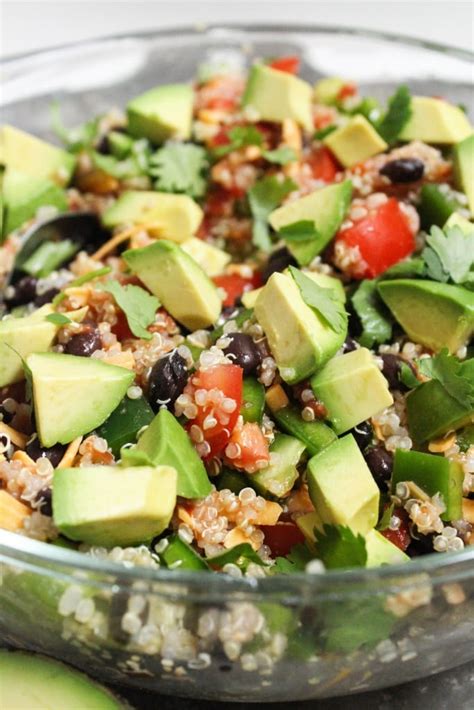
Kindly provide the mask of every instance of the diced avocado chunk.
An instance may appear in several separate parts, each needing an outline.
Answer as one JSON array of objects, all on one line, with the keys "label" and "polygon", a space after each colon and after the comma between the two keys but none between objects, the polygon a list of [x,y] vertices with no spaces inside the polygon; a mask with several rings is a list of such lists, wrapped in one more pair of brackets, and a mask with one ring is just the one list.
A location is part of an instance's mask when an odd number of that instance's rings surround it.
[{"label": "diced avocado chunk", "polygon": [[252,377],[246,377],[243,381],[242,404],[240,413],[242,416],[245,422],[255,422],[260,423],[262,419],[265,403],[265,388],[258,380]]},{"label": "diced avocado chunk", "polygon": [[152,142],[158,144],[170,138],[189,139],[191,131],[194,95],[192,87],[186,84],[170,84],[156,87],[135,98],[127,104],[128,130],[133,137],[146,138]]},{"label": "diced avocado chunk", "polygon": [[364,535],[376,525],[379,513],[379,490],[353,436],[349,434],[335,441],[315,456],[310,459],[307,471],[309,494],[322,523],[347,526],[354,532]]},{"label": "diced avocado chunk", "polygon": [[215,323],[221,311],[221,301],[216,287],[195,261],[177,245],[168,241],[160,240],[141,249],[132,249],[124,252],[122,256],[128,265],[153,294],[157,296],[171,316],[190,330],[206,328]]},{"label": "diced avocado chunk", "polygon": [[323,531],[323,524],[320,515],[315,511],[296,517],[296,524],[305,537],[310,544],[314,544],[316,540],[315,529],[319,531]]},{"label": "diced avocado chunk", "polygon": [[344,219],[350,203],[352,192],[352,183],[347,179],[346,181],[324,187],[313,192],[306,196],[293,201],[278,208],[270,214],[269,221],[273,229],[277,231],[283,227],[292,223],[305,220],[314,222],[318,235],[315,239],[307,242],[297,243],[288,243],[288,248],[302,266],[311,262],[313,258],[323,250],[334,236]]},{"label": "diced avocado chunk", "polygon": [[431,281],[421,280],[400,279],[378,283],[378,291],[383,300],[411,340],[436,351],[446,347],[451,353],[455,352],[469,340],[474,332],[474,293],[459,286]]},{"label": "diced avocado chunk", "polygon": [[186,195],[177,195],[159,192],[135,191],[128,191],[121,194],[119,198],[102,214],[103,225],[110,228],[125,224],[140,224],[149,225],[152,229],[152,233],[160,238],[167,239],[180,243],[190,239],[199,227],[203,217],[202,209],[192,198]]},{"label": "diced avocado chunk", "polygon": [[316,82],[314,89],[314,98],[315,102],[327,105],[333,105],[336,103],[341,90],[346,83],[341,77],[326,77]]},{"label": "diced avocado chunk", "polygon": [[44,206],[53,206],[61,213],[67,209],[67,199],[64,190],[47,178],[34,176],[24,173],[9,167],[4,174],[2,188],[2,199],[4,206],[5,214],[2,234],[7,235],[21,226],[36,215],[38,208]]},{"label": "diced avocado chunk", "polygon": [[139,431],[145,426],[149,425],[154,417],[154,413],[144,396],[137,399],[131,399],[126,395],[118,406],[111,414],[108,418],[97,430],[97,435],[104,438],[107,442],[115,457],[119,456],[121,447],[129,443],[135,443]]},{"label": "diced avocado chunk", "polygon": [[279,368],[281,377],[291,385],[311,375],[334,355],[342,344],[346,335],[343,329],[338,334],[312,309],[303,300],[299,288],[291,276],[280,273],[273,273],[257,299],[254,310],[257,319],[266,334],[270,348]]},{"label": "diced avocado chunk", "polygon": [[461,464],[439,455],[397,449],[395,452],[392,479],[392,491],[395,492],[397,484],[401,482],[413,482],[430,496],[440,494],[446,507],[445,512],[441,515],[442,519],[448,521],[462,519],[462,502],[464,473]]},{"label": "diced avocado chunk", "polygon": [[426,184],[422,186],[420,193],[420,201],[418,208],[422,228],[429,231],[433,225],[442,227],[449,218],[459,209],[460,205],[452,192],[443,190],[437,184]]},{"label": "diced avocado chunk", "polygon": [[407,141],[419,140],[427,143],[442,144],[455,144],[469,136],[472,131],[469,121],[465,113],[458,107],[442,99],[423,96],[414,96],[411,100],[411,116],[399,136],[400,140]]},{"label": "diced avocado chunk", "polygon": [[312,378],[311,384],[316,396],[322,401],[328,412],[327,416],[337,434],[342,434],[389,406],[393,403],[393,398],[389,391],[388,384],[375,362],[368,348],[360,348],[343,355],[334,357]]},{"label": "diced avocado chunk", "polygon": [[[143,453],[154,466],[171,466],[177,471],[177,494],[185,498],[203,498],[211,492],[211,485],[204,465],[193,446],[185,430],[173,415],[167,409],[161,409],[139,439],[137,444],[132,451]],[[124,465],[128,464],[127,453],[126,449],[121,452]]]},{"label": "diced avocado chunk", "polygon": [[93,466],[56,469],[53,480],[53,519],[60,532],[70,539],[93,545],[99,545],[107,547],[135,545],[149,540],[167,529],[175,507],[177,476],[175,469],[168,466],[150,467]]},{"label": "diced avocado chunk", "polygon": [[252,484],[258,492],[264,495],[270,494],[278,498],[284,497],[292,488],[298,477],[297,465],[305,449],[305,445],[300,441],[293,437],[278,433],[270,447],[270,463],[267,468],[259,471],[251,476]]},{"label": "diced avocado chunk", "polygon": [[6,165],[8,169],[12,169],[39,179],[48,180],[60,186],[64,186],[69,183],[75,167],[76,159],[73,155],[32,135],[6,124],[0,130],[0,163]]},{"label": "diced avocado chunk", "polygon": [[0,650],[0,675],[2,679],[0,694],[1,705],[6,710],[30,710],[44,708],[77,708],[83,710],[123,710],[124,705],[107,690],[80,672],[48,657],[17,651]]},{"label": "diced avocado chunk", "polygon": [[454,211],[450,216],[444,224],[443,229],[448,229],[452,227],[457,227],[465,234],[469,234],[474,231],[474,224],[458,213]]},{"label": "diced avocado chunk", "polygon": [[258,120],[277,122],[282,122],[286,119],[292,119],[309,132],[313,128],[311,103],[312,99],[312,88],[308,83],[288,73],[277,70],[263,64],[257,63],[251,68],[242,100],[242,106],[251,107],[258,113]]},{"label": "diced avocado chunk", "polygon": [[344,167],[348,168],[365,161],[365,160],[386,150],[388,145],[364,116],[357,114],[349,119],[346,123],[333,131],[323,139],[323,143],[332,151],[338,160]]},{"label": "diced avocado chunk", "polygon": [[124,133],[112,129],[107,135],[107,145],[110,152],[113,156],[120,160],[125,158],[131,150],[134,142],[132,138]]},{"label": "diced avocado chunk", "polygon": [[290,405],[272,412],[272,417],[283,430],[300,440],[305,446],[310,456],[314,456],[336,439],[336,433],[324,423],[316,420],[309,422],[304,421],[296,407]]},{"label": "diced avocado chunk", "polygon": [[249,291],[245,291],[241,296],[241,300],[243,305],[246,309],[253,309],[258,298],[264,287],[263,286]]},{"label": "diced avocado chunk", "polygon": [[474,213],[474,133],[461,140],[454,148],[453,153],[453,159],[454,175],[456,183],[456,187],[464,192],[467,198],[471,213]]},{"label": "diced avocado chunk", "polygon": [[181,243],[182,249],[193,258],[202,269],[209,277],[213,277],[222,273],[231,259],[230,254],[196,237],[193,237]]},{"label": "diced avocado chunk", "polygon": [[411,559],[398,547],[391,542],[378,531],[373,529],[365,536],[367,556],[366,567],[377,567],[383,565],[403,564]]},{"label": "diced avocado chunk", "polygon": [[160,554],[160,558],[168,568],[183,570],[208,570],[209,568],[204,559],[189,545],[182,540],[177,535],[173,535],[167,540],[168,544]]},{"label": "diced avocado chunk", "polygon": [[77,437],[88,433],[102,424],[121,401],[134,378],[134,373],[122,367],[106,364],[96,359],[56,353],[35,353],[28,356],[26,362],[32,378],[34,408],[39,437],[43,446],[50,447],[57,443],[67,444]]},{"label": "diced avocado chunk", "polygon": [[0,320],[0,387],[24,380],[25,376],[22,360],[34,352],[45,352],[49,350],[55,338],[58,326],[46,320],[46,316],[51,314],[54,310],[50,304],[46,304],[31,315],[19,318],[9,318]]}]

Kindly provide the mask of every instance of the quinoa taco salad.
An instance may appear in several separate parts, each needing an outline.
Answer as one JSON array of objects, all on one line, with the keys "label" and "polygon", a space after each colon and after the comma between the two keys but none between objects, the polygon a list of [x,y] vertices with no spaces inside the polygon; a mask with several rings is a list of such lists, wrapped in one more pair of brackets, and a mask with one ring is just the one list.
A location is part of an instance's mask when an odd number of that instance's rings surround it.
[{"label": "quinoa taco salad", "polygon": [[[341,78],[326,78],[313,86],[298,77],[299,59],[291,56],[257,61],[245,75],[203,65],[193,83],[159,86],[71,130],[63,125],[59,105],[52,106],[52,123],[63,149],[9,125],[1,128],[2,216],[0,267],[0,528],[99,558],[152,567],[252,577],[312,573],[341,568],[408,564],[413,556],[450,553],[474,543],[474,135],[465,111],[445,98],[413,95],[401,85],[384,105]],[[62,605],[74,604],[70,589]]]}]

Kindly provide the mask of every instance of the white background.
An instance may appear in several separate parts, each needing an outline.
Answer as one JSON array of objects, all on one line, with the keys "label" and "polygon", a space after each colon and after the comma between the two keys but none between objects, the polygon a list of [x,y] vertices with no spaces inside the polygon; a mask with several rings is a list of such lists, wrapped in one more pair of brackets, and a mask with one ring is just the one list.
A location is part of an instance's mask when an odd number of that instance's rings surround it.
[{"label": "white background", "polygon": [[64,0],[55,2],[16,0],[0,0],[0,55],[4,56],[58,44],[100,36],[106,34],[208,22],[264,22],[329,24],[364,27],[409,35],[473,50],[474,46],[474,3],[449,0],[428,1],[402,0],[395,2],[380,0],[368,2],[333,0],[329,2],[287,0],[283,2],[268,0],[223,0],[219,2],[163,0],[97,0],[93,2],[86,0]]}]

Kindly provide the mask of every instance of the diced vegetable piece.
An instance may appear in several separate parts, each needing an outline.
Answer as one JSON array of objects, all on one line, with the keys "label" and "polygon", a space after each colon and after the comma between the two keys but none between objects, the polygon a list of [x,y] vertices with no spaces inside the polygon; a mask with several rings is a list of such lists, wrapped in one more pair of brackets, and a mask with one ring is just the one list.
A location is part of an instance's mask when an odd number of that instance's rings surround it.
[{"label": "diced vegetable piece", "polygon": [[115,457],[119,456],[121,447],[126,444],[135,442],[139,431],[145,426],[151,423],[154,417],[153,411],[143,396],[137,399],[131,399],[127,395],[104,423],[97,430],[97,435],[105,438]]},{"label": "diced vegetable piece", "polygon": [[272,495],[278,498],[284,497],[292,488],[298,476],[297,466],[305,449],[305,445],[296,438],[282,434],[277,434],[270,448],[270,462],[267,468],[263,469],[252,475],[251,480],[256,489],[263,495]]},{"label": "diced vegetable piece", "polygon": [[300,413],[295,406],[286,406],[277,410],[272,410],[272,416],[283,430],[300,440],[305,446],[310,456],[313,456],[335,441],[337,437],[333,430],[321,421],[315,421],[307,422],[303,420]]},{"label": "diced vegetable piece", "polygon": [[265,403],[265,390],[263,385],[257,380],[251,377],[246,377],[243,382],[243,402],[241,408],[241,414],[245,422],[261,422]]}]

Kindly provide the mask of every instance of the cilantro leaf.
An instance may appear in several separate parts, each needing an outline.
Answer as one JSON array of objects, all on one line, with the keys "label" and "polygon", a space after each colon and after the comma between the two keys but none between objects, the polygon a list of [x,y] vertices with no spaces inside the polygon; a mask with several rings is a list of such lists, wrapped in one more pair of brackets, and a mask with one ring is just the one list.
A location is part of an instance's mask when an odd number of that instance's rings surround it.
[{"label": "cilantro leaf", "polygon": [[456,284],[461,284],[471,279],[471,273],[474,269],[474,230],[465,234],[458,226],[454,226],[443,232],[438,226],[433,226],[427,240],[428,246],[423,250],[422,255],[427,267],[428,275],[435,280],[445,282],[450,280]]},{"label": "cilantro leaf", "polygon": [[122,286],[118,281],[110,281],[100,285],[99,289],[106,291],[113,296],[117,304],[124,313],[131,331],[136,337],[148,340],[152,339],[152,334],[145,329],[154,322],[156,312],[160,305],[159,300],[139,286],[131,285]]},{"label": "cilantro leaf", "polygon": [[282,165],[286,165],[288,163],[296,160],[297,156],[295,150],[287,146],[283,146],[283,147],[272,150],[263,151],[262,156],[269,162]]},{"label": "cilantro leaf", "polygon": [[430,378],[439,382],[450,396],[458,402],[463,408],[467,409],[474,408],[474,381],[470,374],[465,374],[465,368],[467,363],[463,363],[454,356],[450,355],[446,347],[432,358],[423,358],[417,361],[418,366],[421,373]]},{"label": "cilantro leaf", "polygon": [[62,326],[67,325],[72,322],[68,317],[61,313],[53,313],[46,316],[44,319],[56,325]]},{"label": "cilantro leaf", "polygon": [[367,560],[367,553],[365,540],[363,536],[359,534],[355,535],[350,528],[343,526],[324,524],[322,533],[315,528],[316,545],[318,556],[322,561],[327,569],[331,569],[349,567],[365,567]]},{"label": "cilantro leaf", "polygon": [[341,302],[330,288],[323,288],[297,268],[290,266],[289,270],[301,293],[301,295],[306,304],[317,311],[318,316],[324,319],[332,330],[337,333],[343,332],[347,326],[347,315]]},{"label": "cilantro leaf", "polygon": [[206,558],[206,562],[211,566],[221,568],[225,565],[231,563],[240,566],[247,566],[250,561],[261,566],[265,566],[266,564],[254,550],[249,543],[241,543],[224,552],[214,556]]},{"label": "cilantro leaf", "polygon": [[382,515],[376,527],[377,531],[381,531],[385,530],[389,527],[391,518],[393,514],[394,508],[394,503],[389,504],[383,511]]},{"label": "cilantro leaf", "polygon": [[278,234],[281,238],[288,242],[305,242],[320,237],[320,234],[315,225],[314,221],[308,220],[301,220],[281,227]]},{"label": "cilantro leaf", "polygon": [[402,130],[412,115],[411,100],[411,96],[407,86],[402,84],[388,102],[388,109],[376,127],[378,132],[381,136],[389,145],[395,143]]},{"label": "cilantro leaf", "polygon": [[198,145],[174,142],[170,142],[155,152],[150,159],[150,174],[157,179],[155,185],[156,189],[172,193],[183,193],[195,198],[202,197],[206,191],[207,183],[204,174],[208,166],[208,160],[206,150]]},{"label": "cilantro leaf", "polygon": [[307,563],[314,559],[314,556],[306,545],[305,543],[300,543],[292,547],[290,551],[286,557],[277,557],[274,564],[271,569],[272,575],[273,573],[286,574],[291,574],[299,572],[304,572],[306,567]]},{"label": "cilantro leaf", "polygon": [[250,145],[261,146],[263,142],[263,135],[256,127],[252,125],[246,126],[237,126],[229,130],[228,135],[230,142],[214,149],[214,155],[221,157],[226,155],[231,152]]},{"label": "cilantro leaf", "polygon": [[420,385],[421,383],[417,378],[410,367],[406,362],[400,361],[400,379],[403,384],[409,389],[414,389]]},{"label": "cilantro leaf", "polygon": [[362,333],[359,339],[361,345],[365,347],[371,348],[374,344],[383,343],[390,339],[392,331],[392,322],[389,316],[388,312],[378,294],[377,289],[377,281],[373,280],[363,280],[352,297],[352,302],[355,311],[361,322],[363,329]]},{"label": "cilantro leaf", "polygon": [[271,247],[271,242],[268,224],[268,217],[272,211],[280,205],[284,197],[297,188],[297,186],[291,179],[287,178],[280,180],[274,175],[263,178],[258,181],[249,189],[248,194],[249,203],[254,221],[253,226],[253,243],[259,248],[265,251],[269,251]]},{"label": "cilantro leaf", "polygon": [[99,136],[99,125],[100,117],[95,118],[71,129],[67,129],[62,121],[59,102],[55,101],[50,106],[51,123],[53,130],[60,139],[65,145],[68,150],[74,153],[92,147]]},{"label": "cilantro leaf", "polygon": [[151,154],[151,148],[149,142],[145,139],[140,139],[132,142],[130,149],[126,157],[122,159],[117,158],[112,155],[104,155],[96,151],[91,151],[90,156],[95,167],[120,180],[148,174]]}]

